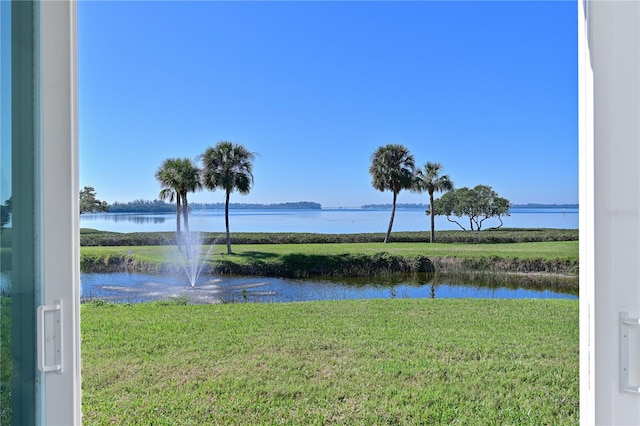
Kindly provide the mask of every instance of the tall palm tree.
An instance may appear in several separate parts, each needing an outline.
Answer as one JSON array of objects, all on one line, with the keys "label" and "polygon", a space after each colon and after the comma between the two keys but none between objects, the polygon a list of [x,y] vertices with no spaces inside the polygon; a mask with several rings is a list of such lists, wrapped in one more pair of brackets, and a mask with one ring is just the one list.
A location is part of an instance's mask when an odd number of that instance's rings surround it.
[{"label": "tall palm tree", "polygon": [[416,180],[413,190],[418,192],[427,191],[429,195],[430,231],[430,242],[433,243],[435,238],[434,192],[444,192],[454,190],[454,184],[448,175],[441,175],[444,168],[441,163],[427,162],[424,167],[424,171],[420,168],[416,173]]},{"label": "tall palm tree", "polygon": [[201,169],[195,165],[193,161],[188,158],[184,158],[182,159],[178,159],[177,166],[177,171],[179,178],[178,190],[182,204],[184,226],[187,233],[189,232],[188,213],[188,201],[187,194],[190,192],[194,192],[202,188],[200,177]]},{"label": "tall palm tree", "polygon": [[236,190],[241,194],[249,194],[254,181],[252,160],[253,161],[256,155],[249,151],[241,144],[234,144],[228,141],[221,141],[213,147],[208,147],[201,156],[203,166],[202,173],[202,183],[208,189],[214,191],[219,188],[225,191],[225,215],[226,237],[227,250],[228,254],[232,253],[230,240],[229,221],[229,206],[230,194]]},{"label": "tall palm tree", "polygon": [[393,202],[391,215],[384,243],[389,241],[395,214],[397,195],[403,189],[411,189],[414,184],[415,161],[413,156],[405,146],[397,144],[390,144],[380,147],[371,155],[371,164],[369,171],[372,177],[372,186],[379,191],[389,190],[393,192]]},{"label": "tall palm tree", "polygon": [[171,158],[163,161],[163,162],[156,172],[156,178],[163,187],[159,194],[159,199],[172,201],[176,199],[176,229],[177,241],[180,240],[181,225],[180,224],[180,213],[182,212],[185,230],[188,234],[189,230],[188,215],[188,200],[187,193],[194,192],[202,187],[200,180],[200,170],[189,158]]},{"label": "tall palm tree", "polygon": [[181,198],[178,189],[178,176],[176,171],[177,167],[176,165],[177,159],[165,159],[154,175],[162,187],[158,197],[162,200],[167,200],[170,202],[176,201],[176,242],[180,242],[181,226],[181,221],[180,217],[181,209]]}]

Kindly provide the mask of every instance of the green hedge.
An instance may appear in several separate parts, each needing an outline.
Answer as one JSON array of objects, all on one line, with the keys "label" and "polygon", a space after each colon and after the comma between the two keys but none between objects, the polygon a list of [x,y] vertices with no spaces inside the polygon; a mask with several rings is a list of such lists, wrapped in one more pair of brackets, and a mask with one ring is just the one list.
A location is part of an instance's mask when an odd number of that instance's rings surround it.
[{"label": "green hedge", "polygon": [[[577,241],[579,233],[577,229],[501,229],[481,231],[436,231],[436,241],[440,243],[511,243],[561,241]],[[233,244],[302,244],[317,243],[321,244],[344,243],[363,243],[380,242],[384,240],[384,233],[338,234],[291,233],[234,233],[230,236]],[[128,246],[167,245],[175,243],[175,232],[152,232],[118,233],[82,228],[81,233],[81,246]],[[391,236],[391,242],[429,242],[429,232],[394,232]],[[204,244],[224,243],[225,239],[224,233],[207,233],[202,234]]]}]

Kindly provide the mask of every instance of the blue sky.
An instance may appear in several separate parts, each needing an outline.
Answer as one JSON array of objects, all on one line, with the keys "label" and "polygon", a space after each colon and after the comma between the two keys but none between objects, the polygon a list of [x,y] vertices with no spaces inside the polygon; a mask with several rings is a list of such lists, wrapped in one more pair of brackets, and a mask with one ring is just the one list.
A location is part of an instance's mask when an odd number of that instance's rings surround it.
[{"label": "blue sky", "polygon": [[[80,171],[80,186],[94,186],[100,198],[109,202],[156,198],[160,189],[153,174],[166,157],[194,157],[222,139],[240,143],[258,154],[254,167],[255,184],[249,196],[232,195],[231,202],[268,203],[294,201],[315,201],[329,207],[391,202],[391,193],[373,190],[368,172],[371,153],[382,144],[399,143],[407,146],[420,166],[429,161],[441,162],[457,187],[487,184],[514,203],[578,203],[577,49],[577,6],[575,2],[504,2],[104,2],[80,1],[78,7]],[[205,191],[190,195],[190,202],[224,202],[224,193]],[[402,192],[397,202],[425,203],[428,195]]]}]

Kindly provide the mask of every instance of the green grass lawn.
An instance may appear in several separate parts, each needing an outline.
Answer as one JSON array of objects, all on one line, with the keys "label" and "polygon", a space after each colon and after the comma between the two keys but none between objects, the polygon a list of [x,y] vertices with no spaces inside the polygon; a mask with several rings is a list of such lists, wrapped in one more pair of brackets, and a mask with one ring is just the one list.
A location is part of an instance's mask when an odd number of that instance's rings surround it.
[{"label": "green grass lawn", "polygon": [[397,299],[268,304],[191,305],[163,304],[112,305],[88,304],[81,307],[83,424],[512,424],[577,424],[579,395],[578,352],[578,301],[552,300]]},{"label": "green grass lawn", "polygon": [[[435,231],[436,241],[440,243],[470,243],[474,244],[495,243],[511,243],[545,241],[577,241],[579,237],[579,230],[573,229],[500,228],[502,229],[479,231]],[[313,244],[350,243],[381,243],[385,238],[385,233],[327,234],[284,232],[235,232],[231,234],[232,244]],[[124,246],[167,245],[175,241],[175,232],[145,232],[123,233],[111,232],[85,228],[80,228],[81,246],[102,246],[117,245]],[[392,242],[430,242],[430,233],[423,231],[401,231],[392,233]],[[201,232],[200,237],[209,244],[215,241],[219,244],[225,242],[225,234],[220,232]],[[4,239],[11,236],[5,231],[2,235]]]},{"label": "green grass lawn", "polygon": [[238,245],[231,248],[240,257],[250,258],[254,253],[262,253],[280,256],[295,253],[315,255],[319,254],[334,255],[346,253],[357,253],[370,254],[384,251],[393,254],[410,256],[421,255],[436,257],[450,257],[471,258],[490,257],[532,259],[536,258],[547,259],[578,259],[578,241],[573,241],[554,242],[509,243],[501,244],[473,244],[451,243],[445,244],[431,243],[352,243],[330,244],[306,244],[302,245],[296,244],[268,245]]},{"label": "green grass lawn", "polygon": [[[554,242],[539,242],[492,244],[476,244],[450,243],[446,244],[412,243],[350,243],[328,244],[238,244],[232,246],[235,256],[221,255],[227,248],[223,245],[215,246],[213,252],[213,260],[223,258],[227,261],[247,264],[252,262],[273,260],[288,255],[316,255],[331,256],[343,254],[368,254],[386,252],[395,255],[410,256],[421,255],[429,257],[454,257],[466,259],[498,258],[507,259],[513,258],[520,259],[566,260],[578,263],[578,241],[556,241]],[[90,247],[81,247],[81,256],[86,257],[107,258],[111,256],[127,256],[130,251],[135,259],[153,264],[159,264],[170,261],[173,250],[170,246],[116,246]]]},{"label": "green grass lawn", "polygon": [[12,424],[12,398],[11,393],[13,366],[12,349],[11,298],[4,295],[0,295],[0,425]]}]

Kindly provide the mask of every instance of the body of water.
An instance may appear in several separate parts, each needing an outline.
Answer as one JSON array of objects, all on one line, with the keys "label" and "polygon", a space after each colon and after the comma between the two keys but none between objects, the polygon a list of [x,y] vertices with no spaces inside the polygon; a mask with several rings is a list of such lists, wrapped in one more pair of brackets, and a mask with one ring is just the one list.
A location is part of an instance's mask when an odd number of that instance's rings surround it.
[{"label": "body of water", "polygon": [[560,293],[546,290],[540,291],[522,288],[511,288],[476,285],[466,285],[442,283],[434,284],[432,275],[423,274],[406,280],[401,277],[378,280],[373,278],[361,279],[290,279],[266,277],[202,275],[193,290],[183,275],[160,275],[136,273],[83,273],[81,277],[82,288],[81,295],[85,300],[96,299],[121,303],[133,303],[184,297],[195,303],[240,302],[279,302],[387,298],[493,298],[497,299],[514,298],[564,298],[577,299],[576,295]]},{"label": "body of water", "polygon": [[[259,277],[202,276],[192,290],[184,275],[155,275],[136,273],[83,273],[81,277],[81,293],[83,298],[132,303],[179,297],[185,297],[194,303],[235,302],[277,302],[323,300],[389,298],[576,298],[575,295],[521,288],[509,288],[492,286],[434,282],[426,273],[423,278],[406,280],[401,277],[383,280],[367,279],[329,279],[305,280]],[[356,233],[386,232],[390,213],[390,209],[335,209],[307,210],[239,209],[230,211],[230,227],[232,232],[273,232]],[[119,232],[175,231],[175,213],[105,213],[81,215],[80,227]],[[505,228],[547,228],[578,229],[578,209],[540,208],[536,209],[511,209],[511,216],[503,218]],[[195,210],[190,215],[190,230],[209,232],[224,232],[224,210]],[[402,209],[396,210],[393,231],[428,231],[428,218],[423,209]],[[443,217],[436,217],[436,230],[454,230],[460,228]],[[495,219],[485,221],[485,229],[500,223]],[[459,223],[466,225],[469,219],[462,218]],[[4,277],[2,285],[6,288],[7,281]]]},{"label": "body of water", "polygon": [[[383,209],[337,209],[305,210],[238,209],[230,211],[230,232],[300,232],[332,234],[386,232],[391,210]],[[176,227],[175,213],[103,213],[81,215],[80,227],[117,232],[143,232],[174,231]],[[545,228],[578,229],[578,209],[562,209],[540,208],[538,209],[511,209],[511,216],[502,219],[506,228]],[[429,231],[429,219],[423,209],[397,209],[393,227],[393,231]],[[189,217],[190,229],[194,231],[213,232],[224,232],[224,210],[194,210]],[[436,217],[436,230],[455,230],[460,228],[443,217]],[[482,225],[486,228],[498,226],[500,222],[496,219],[489,219]],[[464,226],[468,225],[468,218],[460,218],[459,222]]]}]

